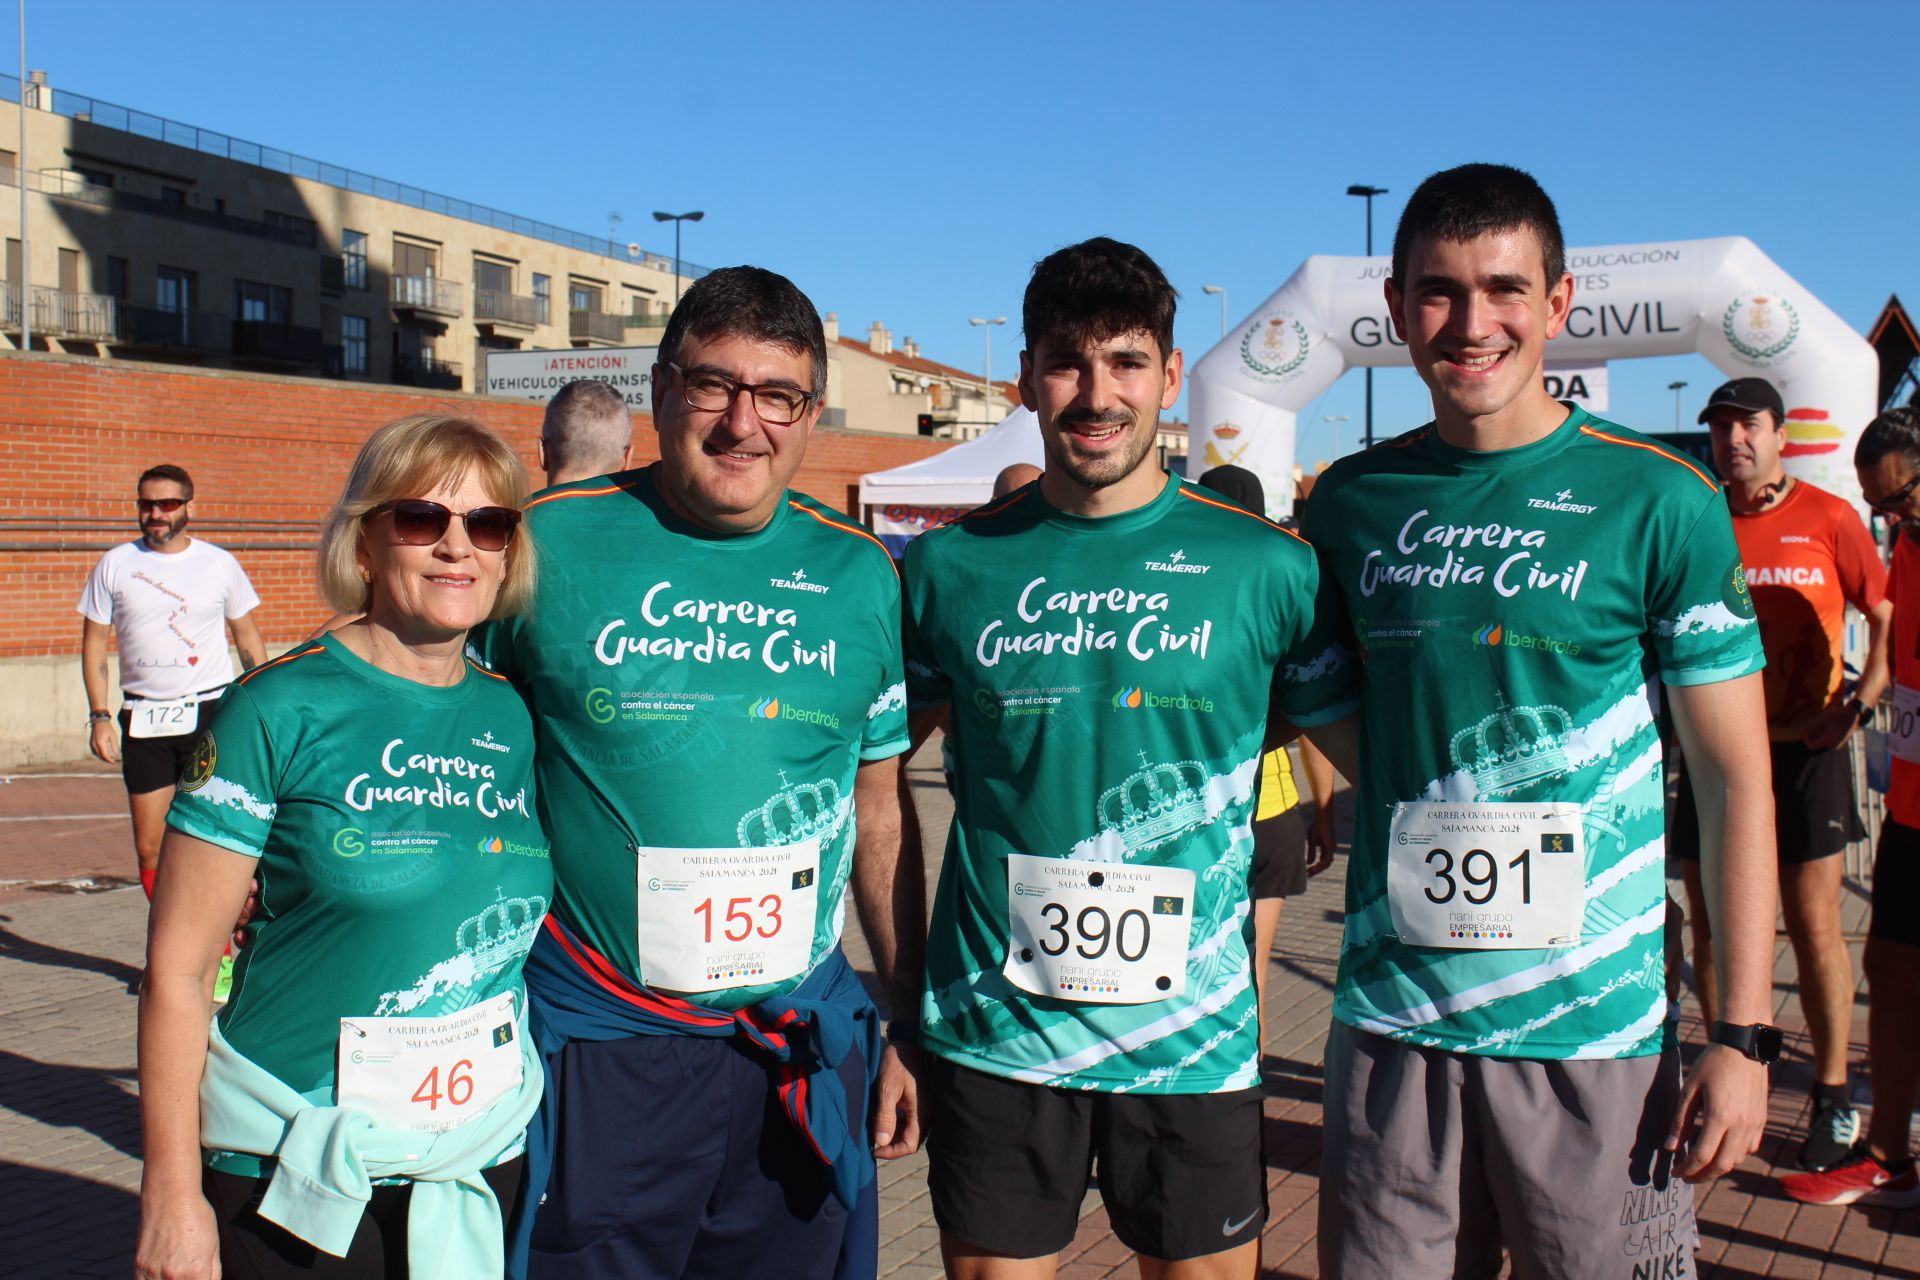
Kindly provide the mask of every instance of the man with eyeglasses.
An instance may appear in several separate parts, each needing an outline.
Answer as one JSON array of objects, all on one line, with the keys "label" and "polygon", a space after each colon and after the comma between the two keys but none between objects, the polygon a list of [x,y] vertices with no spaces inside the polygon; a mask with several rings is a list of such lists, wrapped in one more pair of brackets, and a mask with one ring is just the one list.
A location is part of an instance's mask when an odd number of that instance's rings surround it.
[{"label": "man with eyeglasses", "polygon": [[1903,406],[1879,415],[1862,433],[1855,450],[1856,473],[1868,506],[1899,525],[1887,595],[1893,603],[1891,658],[1896,713],[1889,735],[1892,778],[1872,878],[1872,912],[1862,961],[1870,993],[1867,1053],[1873,1101],[1864,1137],[1832,1168],[1785,1177],[1781,1187],[1791,1198],[1810,1203],[1905,1207],[1920,1203],[1920,1178],[1910,1153],[1910,1121],[1920,1090],[1920,1029],[1912,1014],[1920,1001],[1920,845],[1920,733],[1914,727],[1920,699],[1920,501],[1920,410]]},{"label": "man with eyeglasses", "polygon": [[[1763,680],[1768,723],[1782,909],[1799,976],[1799,991],[1813,1050],[1812,1116],[1797,1157],[1801,1169],[1825,1170],[1847,1157],[1859,1130],[1848,1087],[1848,1053],[1855,981],[1840,914],[1843,851],[1863,833],[1856,803],[1852,754],[1844,745],[1875,708],[1888,683],[1887,647],[1893,607],[1885,598],[1886,573],[1871,536],[1852,507],[1832,493],[1790,476],[1783,466],[1786,408],[1773,385],[1761,377],[1742,377],[1716,388],[1698,418],[1709,428],[1715,466],[1723,482],[1766,657]],[[1700,826],[1691,784],[1683,774],[1668,849],[1681,861],[1687,891],[1695,976],[1703,1022],[1711,1027],[1721,1016],[1707,895],[1700,860]],[[1843,670],[1845,613],[1850,604],[1868,619],[1869,645],[1860,679],[1849,682]]]},{"label": "man with eyeglasses", "polygon": [[[186,470],[164,463],[146,470],[138,479],[136,507],[142,537],[110,549],[91,571],[76,609],[83,615],[82,666],[88,705],[89,751],[105,763],[120,763],[128,792],[141,884],[151,898],[168,803],[203,722],[201,704],[216,700],[235,675],[227,644],[227,630],[247,669],[267,657],[253,613],[260,602],[243,569],[230,553],[186,532],[193,515],[194,486]],[[123,704],[116,715],[110,704],[109,631],[117,641]],[[231,970],[223,964],[222,983]]]},{"label": "man with eyeglasses", "polygon": [[538,724],[540,809],[553,850],[557,900],[526,970],[550,1088],[530,1143],[530,1220],[516,1232],[516,1273],[584,1278],[872,1275],[878,1262],[874,1162],[918,1149],[917,1088],[900,1049],[883,1045],[876,1011],[839,947],[849,884],[878,973],[907,1038],[921,980],[925,901],[920,846],[903,783],[907,734],[897,575],[883,546],[850,519],[789,488],[818,419],[826,375],[824,331],[814,306],[788,279],[755,267],[713,271],[687,291],[665,331],[651,389],[659,463],[557,487],[528,502],[528,524],[542,551],[541,586],[531,609],[482,636],[479,651],[525,693]]}]

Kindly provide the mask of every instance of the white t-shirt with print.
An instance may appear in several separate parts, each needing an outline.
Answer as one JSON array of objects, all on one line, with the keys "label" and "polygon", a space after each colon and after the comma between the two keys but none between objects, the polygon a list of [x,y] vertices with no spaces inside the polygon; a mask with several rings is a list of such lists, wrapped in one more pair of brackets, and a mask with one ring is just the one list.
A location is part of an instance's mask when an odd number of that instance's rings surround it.
[{"label": "white t-shirt with print", "polygon": [[151,550],[142,538],[116,547],[103,556],[90,575],[76,609],[91,622],[114,626],[120,654],[121,686],[127,694],[147,699],[170,699],[220,688],[235,678],[226,636],[226,623],[251,613],[260,602],[239,562],[226,551],[197,537],[181,552],[165,554]]}]

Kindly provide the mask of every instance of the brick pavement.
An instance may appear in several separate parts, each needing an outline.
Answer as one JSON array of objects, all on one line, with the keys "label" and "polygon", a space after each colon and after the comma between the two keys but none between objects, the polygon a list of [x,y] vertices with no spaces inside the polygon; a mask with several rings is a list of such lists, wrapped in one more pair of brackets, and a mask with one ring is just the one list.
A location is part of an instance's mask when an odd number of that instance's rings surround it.
[{"label": "brick pavement", "polygon": [[[128,1275],[137,1209],[139,1133],[134,1083],[133,1002],[126,992],[141,959],[144,902],[137,890],[74,892],[75,883],[125,874],[131,857],[125,818],[0,823],[0,1276],[63,1278]],[[1318,1275],[1315,1234],[1323,1037],[1340,927],[1341,866],[1335,866],[1283,915],[1266,1007],[1265,1118],[1271,1217],[1263,1239],[1263,1275],[1310,1280]],[[1714,1280],[1772,1277],[1920,1279],[1920,1214],[1800,1207],[1777,1195],[1772,1162],[1789,1163],[1804,1115],[1808,1069],[1803,1043],[1795,1041],[1777,1079],[1769,1137],[1760,1154],[1702,1196],[1699,1275]],[[923,1156],[882,1169],[882,1275],[907,1280],[940,1275],[937,1242],[925,1191]],[[124,803],[115,774],[96,778],[35,779],[22,774],[0,785],[0,819],[113,813]],[[1135,1274],[1129,1255],[1111,1233],[1096,1194],[1090,1194],[1078,1237],[1062,1259],[1061,1280]],[[923,755],[912,772],[935,868],[949,810],[934,762]],[[1776,986],[1782,1025],[1798,1032],[1790,955],[1782,938]],[[1856,953],[1866,909],[1864,893],[1850,883],[1846,911]],[[1864,994],[1856,1011],[1856,1061],[1864,1051]],[[864,965],[864,946],[852,935],[849,950]],[[1697,1045],[1700,1027],[1689,1017],[1685,1030]]]}]

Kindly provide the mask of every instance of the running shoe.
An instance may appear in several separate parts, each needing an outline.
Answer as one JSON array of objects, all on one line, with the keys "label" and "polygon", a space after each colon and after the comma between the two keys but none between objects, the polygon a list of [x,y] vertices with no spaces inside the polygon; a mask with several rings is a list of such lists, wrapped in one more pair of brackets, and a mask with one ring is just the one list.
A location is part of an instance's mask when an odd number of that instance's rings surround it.
[{"label": "running shoe", "polygon": [[223,955],[213,992],[213,1001],[215,1005],[224,1005],[230,997],[233,975],[233,957]]},{"label": "running shoe", "polygon": [[1799,1149],[1798,1164],[1801,1169],[1816,1172],[1832,1169],[1847,1158],[1860,1135],[1860,1116],[1850,1103],[1822,1100],[1816,1106],[1807,1135]]},{"label": "running shoe", "polygon": [[1861,1143],[1840,1162],[1826,1171],[1790,1175],[1781,1180],[1781,1188],[1790,1198],[1806,1203],[1826,1205],[1847,1205],[1868,1197],[1874,1205],[1902,1208],[1920,1204],[1920,1176],[1912,1160],[1900,1161],[1897,1168],[1880,1163]]}]

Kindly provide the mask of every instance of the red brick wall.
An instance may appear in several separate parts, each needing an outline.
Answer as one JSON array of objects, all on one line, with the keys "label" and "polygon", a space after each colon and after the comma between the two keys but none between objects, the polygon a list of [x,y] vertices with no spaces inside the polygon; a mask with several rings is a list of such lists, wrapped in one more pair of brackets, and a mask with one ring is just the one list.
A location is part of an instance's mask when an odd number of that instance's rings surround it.
[{"label": "red brick wall", "polygon": [[[0,353],[0,606],[0,657],[77,654],[80,623],[74,608],[87,574],[106,546],[137,535],[132,502],[139,473],[160,461],[182,465],[195,479],[196,529],[237,554],[263,600],[257,616],[268,642],[296,642],[328,615],[313,583],[311,548],[318,523],[340,491],[353,456],[373,427],[407,413],[443,409],[485,421],[519,450],[537,482],[534,448],[542,406],[529,402],[329,381],[179,369],[167,365]],[[815,433],[795,487],[837,508],[849,507],[861,475],[922,458],[947,446],[933,441],[822,430]],[[638,417],[634,437],[636,464],[658,457],[650,419]],[[301,522],[293,528],[254,530],[233,527],[236,521]],[[55,520],[76,524],[107,522],[112,528],[44,529]]]}]

